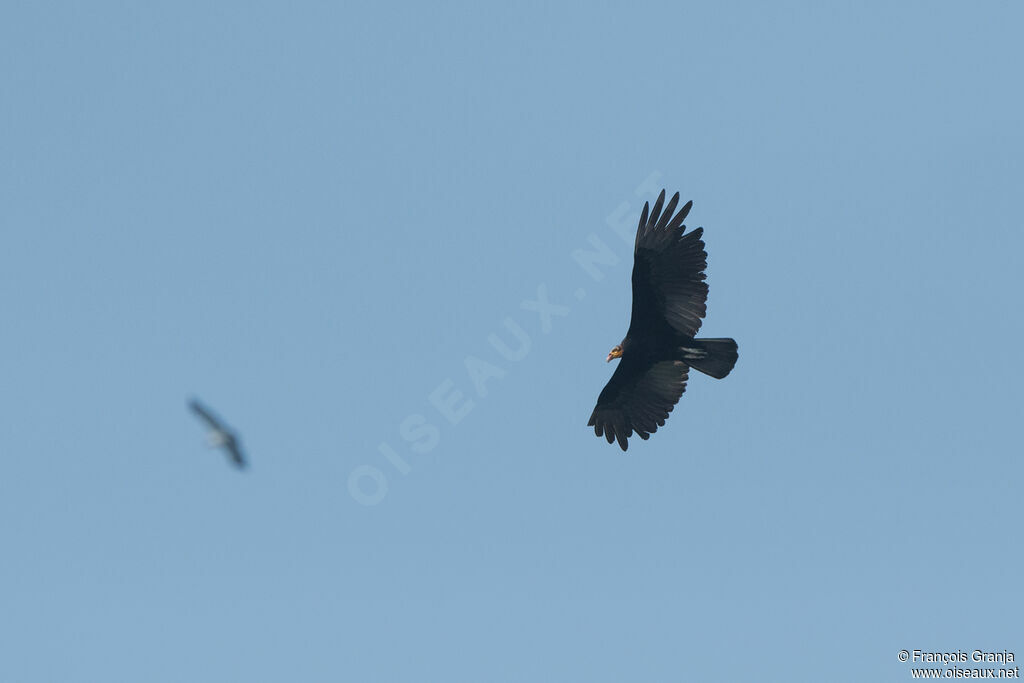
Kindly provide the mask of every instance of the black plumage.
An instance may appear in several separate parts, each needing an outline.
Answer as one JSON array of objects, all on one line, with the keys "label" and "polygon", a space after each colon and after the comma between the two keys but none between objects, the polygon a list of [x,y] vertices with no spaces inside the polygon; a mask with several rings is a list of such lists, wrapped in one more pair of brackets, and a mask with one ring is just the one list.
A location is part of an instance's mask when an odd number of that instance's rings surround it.
[{"label": "black plumage", "polygon": [[632,283],[633,300],[630,325],[623,341],[609,352],[608,359],[621,358],[620,363],[602,392],[588,424],[594,427],[596,434],[626,450],[629,437],[635,433],[645,440],[664,424],[685,389],[690,367],[719,379],[729,374],[738,359],[738,348],[734,339],[694,339],[706,313],[707,288],[705,271],[707,260],[702,227],[687,233],[683,223],[692,206],[690,201],[673,215],[680,199],[677,192],[666,205],[664,189],[651,209],[646,202],[639,221],[635,244]]},{"label": "black plumage", "polygon": [[228,428],[223,421],[216,416],[196,399],[191,399],[188,404],[191,411],[201,418],[210,430],[210,446],[223,448],[236,468],[243,469],[248,465],[242,452],[240,440],[236,433]]}]

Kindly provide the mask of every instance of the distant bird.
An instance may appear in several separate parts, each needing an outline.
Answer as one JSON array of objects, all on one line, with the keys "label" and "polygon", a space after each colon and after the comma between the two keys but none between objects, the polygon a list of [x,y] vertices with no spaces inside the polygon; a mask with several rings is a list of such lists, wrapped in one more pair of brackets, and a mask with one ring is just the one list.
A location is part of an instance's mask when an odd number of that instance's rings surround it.
[{"label": "distant bird", "polygon": [[190,409],[204,421],[210,429],[209,440],[210,447],[222,447],[229,456],[234,465],[240,469],[245,468],[247,464],[240,447],[240,443],[236,434],[232,431],[217,417],[195,399],[191,399],[188,404]]},{"label": "distant bird", "polygon": [[639,222],[635,244],[632,278],[632,315],[626,337],[607,355],[607,362],[620,357],[620,363],[600,395],[588,424],[611,444],[616,440],[624,452],[627,448],[627,439],[635,433],[645,440],[665,422],[684,391],[690,367],[718,379],[728,376],[738,358],[738,344],[731,338],[694,339],[706,313],[707,285],[704,281],[707,256],[702,239],[703,227],[686,233],[683,223],[693,204],[689,202],[673,217],[680,196],[677,192],[662,210],[666,194],[663,189],[648,216],[649,205],[645,203]]}]

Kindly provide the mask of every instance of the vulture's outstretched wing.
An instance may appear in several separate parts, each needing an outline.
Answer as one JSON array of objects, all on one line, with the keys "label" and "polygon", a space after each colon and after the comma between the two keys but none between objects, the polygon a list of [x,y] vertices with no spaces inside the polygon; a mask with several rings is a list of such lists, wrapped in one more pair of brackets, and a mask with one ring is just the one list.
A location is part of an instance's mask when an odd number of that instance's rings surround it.
[{"label": "vulture's outstretched wing", "polygon": [[702,227],[686,233],[683,223],[692,206],[692,202],[688,202],[673,216],[680,196],[677,192],[663,209],[665,194],[663,189],[648,216],[649,205],[645,203],[637,231],[632,278],[633,300],[630,331],[649,331],[661,329],[667,323],[679,333],[693,338],[701,326],[705,314],[708,288],[704,271],[707,265],[707,256],[702,238]]},{"label": "vulture's outstretched wing", "polygon": [[239,445],[237,437],[232,435],[225,445],[225,447],[234,465],[240,469],[246,468],[247,463]]},{"label": "vulture's outstretched wing", "polygon": [[685,390],[688,377],[689,366],[681,361],[665,361],[649,364],[639,360],[632,360],[628,355],[623,357],[611,378],[601,393],[588,425],[593,426],[597,435],[605,437],[610,444],[617,440],[623,451],[627,450],[627,440],[634,432],[644,440],[662,426]]},{"label": "vulture's outstretched wing", "polygon": [[188,404],[190,409],[206,423],[210,429],[222,432],[226,431],[225,427],[221,421],[207,409],[195,399],[191,399]]}]

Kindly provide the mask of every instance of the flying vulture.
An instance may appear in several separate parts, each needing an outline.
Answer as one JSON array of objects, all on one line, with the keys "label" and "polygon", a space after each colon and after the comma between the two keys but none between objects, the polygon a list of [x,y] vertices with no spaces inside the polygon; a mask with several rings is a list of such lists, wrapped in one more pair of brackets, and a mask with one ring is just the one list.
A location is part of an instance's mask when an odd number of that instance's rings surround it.
[{"label": "flying vulture", "polygon": [[732,338],[695,338],[705,316],[708,291],[705,272],[707,256],[700,227],[687,233],[683,223],[693,204],[689,201],[673,216],[680,197],[677,192],[665,206],[665,193],[663,189],[652,210],[646,202],[639,221],[635,244],[632,277],[632,311],[630,324],[625,337],[607,356],[607,360],[620,359],[618,366],[600,395],[588,424],[611,444],[616,441],[624,452],[627,448],[627,439],[635,433],[645,440],[664,424],[685,389],[690,367],[719,380],[728,375],[738,359],[738,345]]},{"label": "flying vulture", "polygon": [[232,431],[217,417],[195,399],[191,399],[188,404],[190,409],[206,423],[210,430],[209,441],[211,447],[222,447],[228,455],[235,466],[241,469],[246,467],[246,461],[241,450],[239,440],[236,434]]}]

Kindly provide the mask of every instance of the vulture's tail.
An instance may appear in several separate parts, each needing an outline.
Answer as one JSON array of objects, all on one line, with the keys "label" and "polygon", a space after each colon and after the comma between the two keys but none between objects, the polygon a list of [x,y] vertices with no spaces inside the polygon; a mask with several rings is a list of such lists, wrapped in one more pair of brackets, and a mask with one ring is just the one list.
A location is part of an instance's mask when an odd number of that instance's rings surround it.
[{"label": "vulture's tail", "polygon": [[735,340],[728,338],[709,338],[707,339],[695,339],[682,347],[682,360],[695,369],[716,379],[721,379],[727,376],[736,364],[738,357],[738,346]]}]

